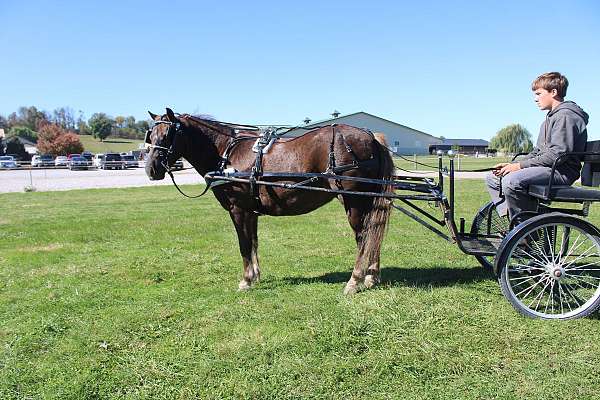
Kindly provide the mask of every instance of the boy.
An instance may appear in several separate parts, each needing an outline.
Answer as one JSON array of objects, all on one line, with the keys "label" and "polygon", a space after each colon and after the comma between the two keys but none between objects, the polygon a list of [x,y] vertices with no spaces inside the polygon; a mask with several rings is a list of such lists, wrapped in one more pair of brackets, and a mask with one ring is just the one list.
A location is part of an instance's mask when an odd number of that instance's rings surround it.
[{"label": "boy", "polygon": [[[537,143],[533,151],[516,162],[510,163],[502,163],[495,166],[495,170],[486,177],[486,182],[492,199],[497,205],[497,211],[502,216],[508,215],[511,219],[521,211],[536,211],[538,202],[527,193],[530,184],[548,184],[552,165],[559,156],[567,152],[579,152],[584,151],[587,140],[587,132],[586,127],[589,117],[578,105],[570,101],[564,101],[569,83],[566,77],[557,72],[551,72],[540,75],[533,81],[532,86],[535,101],[541,110],[548,110],[545,120],[541,125]],[[570,185],[579,178],[581,166],[579,156],[569,156],[560,160],[553,176],[553,184],[562,185]],[[501,201],[499,195],[500,181],[502,186],[502,191],[505,201]]]}]

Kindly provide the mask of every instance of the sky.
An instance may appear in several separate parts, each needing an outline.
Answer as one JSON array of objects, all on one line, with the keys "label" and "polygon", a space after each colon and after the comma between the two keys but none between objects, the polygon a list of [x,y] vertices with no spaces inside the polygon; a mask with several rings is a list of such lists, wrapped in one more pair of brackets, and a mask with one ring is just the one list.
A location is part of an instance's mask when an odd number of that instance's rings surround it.
[{"label": "sky", "polygon": [[147,118],[146,110],[162,114],[167,106],[180,113],[209,114],[222,121],[252,124],[298,125],[307,116],[314,121],[327,118],[335,109],[344,114],[364,111],[440,137],[489,139],[501,128],[514,122],[526,126],[535,140],[545,113],[535,108],[530,82],[541,73],[556,70],[566,75],[570,82],[567,97],[589,112],[588,138],[600,140],[600,2],[594,1],[352,1],[160,1],[80,1],[0,0],[0,114],[6,116],[21,106],[35,106],[48,112],[65,105],[89,118],[94,112]]}]

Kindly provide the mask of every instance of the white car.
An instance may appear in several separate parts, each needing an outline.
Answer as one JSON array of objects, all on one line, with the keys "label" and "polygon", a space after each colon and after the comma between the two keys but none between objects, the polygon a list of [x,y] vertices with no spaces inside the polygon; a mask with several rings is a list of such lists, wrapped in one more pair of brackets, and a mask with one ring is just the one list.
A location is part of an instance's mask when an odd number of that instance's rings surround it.
[{"label": "white car", "polygon": [[57,156],[55,160],[55,166],[68,166],[68,158],[65,156]]},{"label": "white car", "polygon": [[33,167],[37,167],[54,166],[55,164],[54,158],[50,155],[34,155],[31,161],[31,166]]},{"label": "white car", "polygon": [[18,166],[13,156],[0,156],[0,169],[7,168],[17,168]]},{"label": "white car", "polygon": [[105,155],[102,153],[97,153],[99,154],[95,154],[92,159],[92,165],[96,168],[100,168],[101,166]]}]

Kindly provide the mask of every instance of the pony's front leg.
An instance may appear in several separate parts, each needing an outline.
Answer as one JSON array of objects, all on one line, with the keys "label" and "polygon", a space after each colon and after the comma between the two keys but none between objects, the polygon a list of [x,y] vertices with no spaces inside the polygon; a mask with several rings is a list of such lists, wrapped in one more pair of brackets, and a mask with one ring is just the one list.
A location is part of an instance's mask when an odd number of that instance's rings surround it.
[{"label": "pony's front leg", "polygon": [[250,289],[253,283],[257,282],[260,276],[260,271],[257,252],[258,245],[257,234],[257,224],[258,218],[257,214],[243,210],[239,208],[235,208],[230,211],[230,216],[235,226],[238,237],[239,246],[243,264],[243,278],[239,284],[239,290],[246,290]]}]

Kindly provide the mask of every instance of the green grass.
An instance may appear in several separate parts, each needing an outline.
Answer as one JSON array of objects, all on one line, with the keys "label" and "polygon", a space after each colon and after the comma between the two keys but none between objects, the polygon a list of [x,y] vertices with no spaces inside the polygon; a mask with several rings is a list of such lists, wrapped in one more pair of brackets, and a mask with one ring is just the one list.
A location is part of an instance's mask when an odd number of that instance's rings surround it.
[{"label": "green grass", "polygon": [[[503,297],[493,277],[479,268],[477,262],[399,213],[394,214],[382,252],[383,286],[348,298],[341,294],[354,260],[354,242],[340,205],[334,202],[309,215],[283,218],[261,217],[259,228],[262,282],[250,292],[236,293],[242,269],[235,234],[227,214],[210,195],[194,201],[182,198],[172,186],[128,189],[1,194],[0,233],[0,399],[138,399],[237,398],[260,399],[290,398],[377,399],[597,399],[600,394],[600,335],[597,318],[555,322],[526,319],[517,314]],[[470,217],[487,198],[482,181],[458,181],[459,216]],[[599,210],[593,209],[593,221],[599,223]]]},{"label": "green grass", "polygon": [[[499,163],[511,161],[512,157],[484,157],[478,158],[471,156],[460,155],[460,165],[458,158],[455,158],[455,169],[468,170],[486,168],[491,167]],[[409,170],[418,170],[423,171],[432,169],[414,163],[415,157],[408,155],[403,158],[398,157],[394,157],[394,162],[397,167]],[[438,160],[436,156],[417,156],[415,161],[437,168]],[[449,160],[447,156],[444,156],[443,161],[445,166],[449,166]]]},{"label": "green grass", "polygon": [[97,153],[118,152],[127,152],[131,150],[138,150],[138,144],[144,141],[138,140],[109,137],[102,142],[99,140],[94,138],[90,135],[80,135],[79,137],[83,146],[85,151],[89,151],[95,154]]}]

